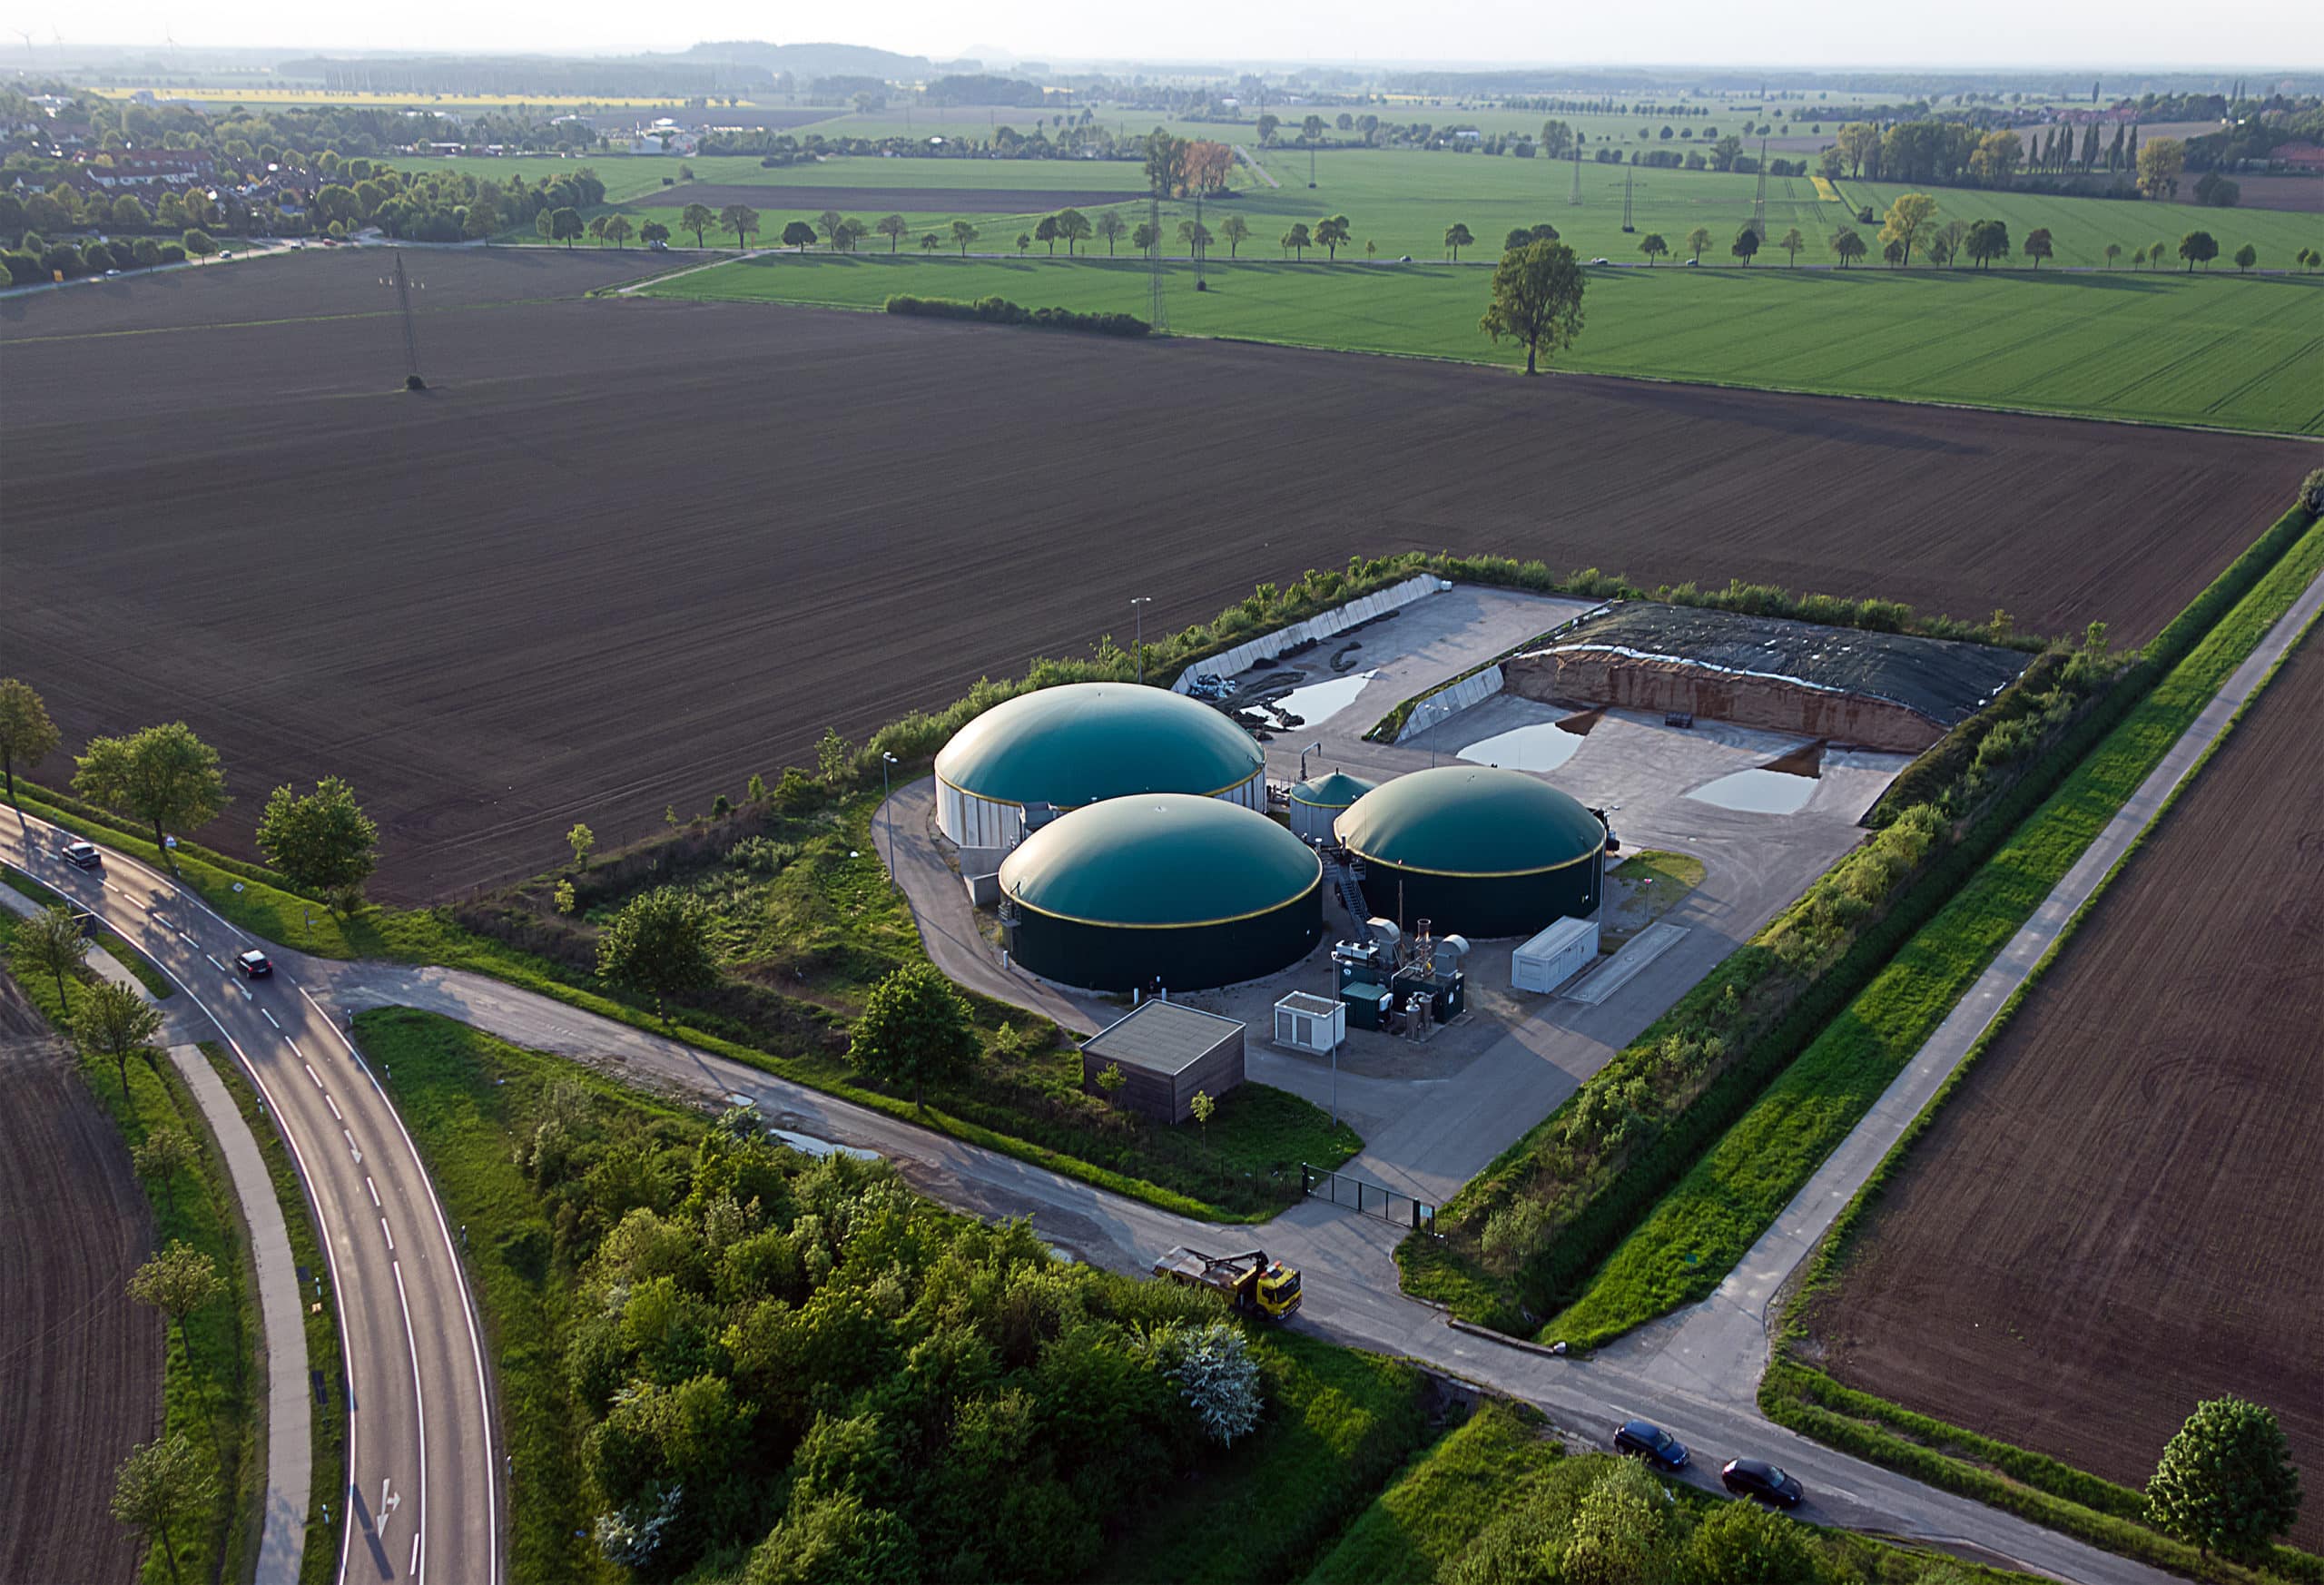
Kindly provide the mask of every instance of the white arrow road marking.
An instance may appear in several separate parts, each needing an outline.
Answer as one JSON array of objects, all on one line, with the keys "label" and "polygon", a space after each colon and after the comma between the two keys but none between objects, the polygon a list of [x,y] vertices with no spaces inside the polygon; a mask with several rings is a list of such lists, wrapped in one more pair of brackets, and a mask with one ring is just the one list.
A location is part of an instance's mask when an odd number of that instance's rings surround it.
[{"label": "white arrow road marking", "polygon": [[359,1166],[362,1161],[361,1152],[353,1140],[350,1131],[343,1127],[342,1134],[346,1139],[356,1164]]}]

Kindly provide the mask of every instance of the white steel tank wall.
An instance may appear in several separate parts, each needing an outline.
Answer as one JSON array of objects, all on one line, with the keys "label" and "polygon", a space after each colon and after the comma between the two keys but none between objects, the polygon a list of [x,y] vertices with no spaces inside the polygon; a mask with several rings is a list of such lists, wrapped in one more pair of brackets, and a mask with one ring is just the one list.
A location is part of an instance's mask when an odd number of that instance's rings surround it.
[{"label": "white steel tank wall", "polygon": [[1022,831],[1022,805],[987,799],[963,791],[939,779],[939,830],[958,847],[1003,849],[1013,845]]},{"label": "white steel tank wall", "polygon": [[1302,802],[1295,796],[1288,804],[1289,825],[1293,833],[1303,838],[1329,843],[1335,840],[1334,827],[1337,818],[1345,812],[1344,807],[1328,807]]},{"label": "white steel tank wall", "polygon": [[[939,828],[957,847],[1005,849],[1013,846],[1022,834],[1023,811],[1021,804],[990,800],[938,780]],[[1269,810],[1264,765],[1245,781],[1215,795],[1221,799],[1265,815]]]}]

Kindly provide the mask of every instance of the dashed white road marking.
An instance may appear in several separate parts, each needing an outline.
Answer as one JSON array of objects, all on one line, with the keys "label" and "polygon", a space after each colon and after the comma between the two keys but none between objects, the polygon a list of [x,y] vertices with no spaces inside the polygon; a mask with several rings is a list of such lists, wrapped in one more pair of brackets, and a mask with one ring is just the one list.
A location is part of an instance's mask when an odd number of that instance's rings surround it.
[{"label": "dashed white road marking", "polygon": [[322,1082],[310,1063],[305,1063],[302,1058],[302,1065],[311,1079],[319,1089],[322,1088]]},{"label": "dashed white road marking", "polygon": [[366,1186],[376,1208],[379,1208],[381,1204],[372,1179],[369,1175],[366,1175],[365,1179]]},{"label": "dashed white road marking", "polygon": [[261,1009],[261,1013],[268,1022],[279,1031],[281,1027],[270,1010],[265,1009]]},{"label": "dashed white road marking", "polygon": [[332,1112],[335,1119],[344,1122],[343,1115],[340,1111],[330,1095],[327,1091],[324,1097],[327,1105]]},{"label": "dashed white road marking", "polygon": [[222,973],[225,972],[225,966],[212,954],[205,952],[204,957]]},{"label": "dashed white road marking", "polygon": [[389,1226],[386,1218],[383,1216],[380,1219],[380,1226],[389,1248],[392,1255],[396,1248]]}]

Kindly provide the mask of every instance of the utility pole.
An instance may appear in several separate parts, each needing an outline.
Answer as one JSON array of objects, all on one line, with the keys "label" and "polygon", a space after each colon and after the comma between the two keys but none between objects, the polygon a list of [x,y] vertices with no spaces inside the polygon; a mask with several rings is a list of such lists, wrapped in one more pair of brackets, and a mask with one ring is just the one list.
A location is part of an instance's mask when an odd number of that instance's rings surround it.
[{"label": "utility pole", "polygon": [[406,386],[408,390],[419,391],[428,389],[419,372],[415,328],[410,303],[408,279],[399,249],[394,251],[394,282],[399,298],[408,368]]},{"label": "utility pole", "polygon": [[1136,673],[1137,684],[1143,685],[1142,606],[1152,602],[1152,597],[1139,596],[1131,599],[1134,615],[1134,649],[1136,660]]}]

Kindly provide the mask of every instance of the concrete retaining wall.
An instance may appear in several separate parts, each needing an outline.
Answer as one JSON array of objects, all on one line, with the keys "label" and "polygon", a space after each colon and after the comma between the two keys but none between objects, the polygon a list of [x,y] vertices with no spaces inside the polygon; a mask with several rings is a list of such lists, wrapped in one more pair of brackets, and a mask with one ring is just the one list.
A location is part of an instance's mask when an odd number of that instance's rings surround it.
[{"label": "concrete retaining wall", "polygon": [[1273,657],[1305,641],[1326,639],[1450,586],[1432,575],[1421,575],[1306,620],[1250,640],[1184,669],[1173,685],[1173,692],[1188,694],[1193,677],[1198,674],[1233,677],[1262,659]]},{"label": "concrete retaining wall", "polygon": [[1541,652],[1514,657],[1505,665],[1508,691],[1541,702],[1585,702],[1654,713],[1681,713],[1750,727],[1888,752],[1918,753],[1945,733],[1940,724],[1903,705],[1858,694],[1664,662],[1642,661],[1600,650],[1562,653]]},{"label": "concrete retaining wall", "polygon": [[1395,740],[1399,744],[1503,691],[1505,681],[1503,667],[1497,664],[1421,701],[1411,712]]}]

